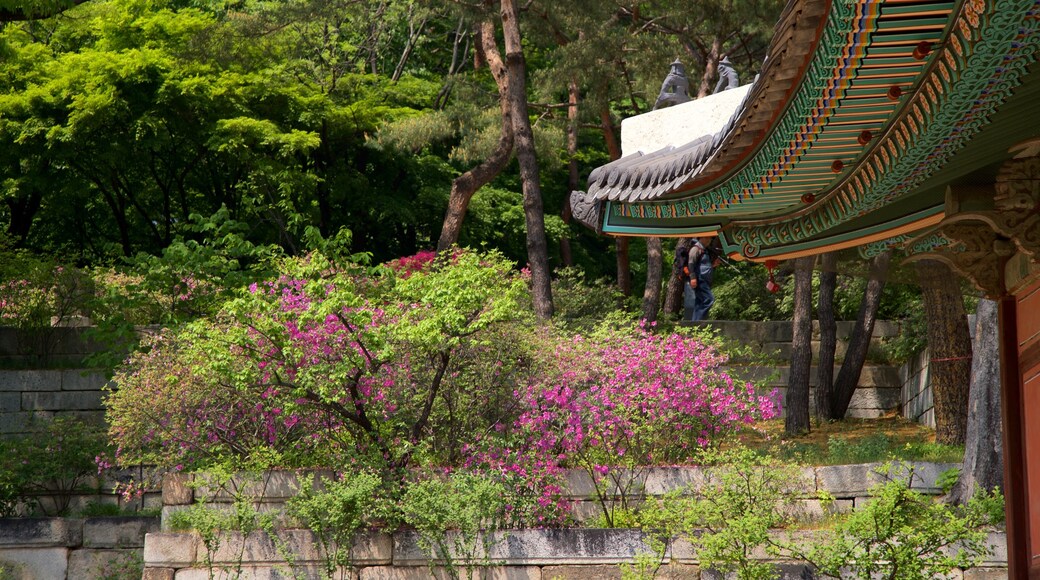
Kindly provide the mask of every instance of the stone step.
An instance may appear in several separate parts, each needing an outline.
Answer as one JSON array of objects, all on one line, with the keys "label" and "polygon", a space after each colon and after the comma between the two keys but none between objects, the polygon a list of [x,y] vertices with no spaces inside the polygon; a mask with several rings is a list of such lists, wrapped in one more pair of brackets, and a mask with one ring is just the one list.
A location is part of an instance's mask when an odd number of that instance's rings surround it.
[{"label": "stone step", "polygon": [[[701,326],[717,329],[721,335],[727,338],[749,342],[764,343],[776,343],[791,342],[793,329],[791,321],[741,321],[710,320],[695,322],[683,321],[682,326]],[[897,337],[900,332],[900,326],[898,322],[892,321],[876,321],[872,336],[874,340]],[[837,323],[836,335],[839,341],[845,341],[851,335],[855,325],[855,321],[841,321]],[[819,340],[819,323],[813,320],[813,338]]]}]

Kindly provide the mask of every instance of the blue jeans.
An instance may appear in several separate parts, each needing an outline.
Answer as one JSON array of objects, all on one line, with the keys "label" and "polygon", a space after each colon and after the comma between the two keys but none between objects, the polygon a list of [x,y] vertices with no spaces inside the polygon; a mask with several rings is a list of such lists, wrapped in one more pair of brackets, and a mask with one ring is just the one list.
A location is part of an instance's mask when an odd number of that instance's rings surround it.
[{"label": "blue jeans", "polygon": [[692,288],[688,282],[684,284],[684,320],[697,321],[706,319],[710,310],[714,303],[715,299],[711,289],[711,282],[707,279],[700,277],[696,288]]}]

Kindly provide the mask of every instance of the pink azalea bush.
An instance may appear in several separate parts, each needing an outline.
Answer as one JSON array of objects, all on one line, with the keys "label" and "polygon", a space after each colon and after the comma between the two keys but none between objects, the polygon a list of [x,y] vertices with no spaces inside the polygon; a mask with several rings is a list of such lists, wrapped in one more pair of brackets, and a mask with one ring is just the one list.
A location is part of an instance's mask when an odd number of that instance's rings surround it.
[{"label": "pink azalea bush", "polygon": [[[590,339],[578,336],[557,343],[551,354],[556,363],[553,370],[515,392],[521,411],[514,425],[515,432],[507,446],[500,437],[474,447],[472,464],[490,465],[528,480],[539,480],[544,484],[536,500],[545,513],[565,513],[568,507],[551,481],[566,467],[585,469],[594,483],[607,525],[614,526],[614,490],[638,487],[646,472],[639,467],[686,462],[739,426],[779,416],[779,394],[775,391],[761,396],[750,383],[739,383],[721,369],[727,358],[714,347],[694,338],[675,334],[662,336],[639,330],[634,336],[616,332]],[[616,497],[624,503],[624,493]]]}]

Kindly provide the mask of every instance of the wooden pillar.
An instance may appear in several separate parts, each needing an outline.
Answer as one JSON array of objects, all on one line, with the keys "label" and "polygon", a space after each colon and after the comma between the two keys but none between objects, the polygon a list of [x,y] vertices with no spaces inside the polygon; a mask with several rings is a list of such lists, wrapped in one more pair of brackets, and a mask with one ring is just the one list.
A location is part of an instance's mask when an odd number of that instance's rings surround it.
[{"label": "wooden pillar", "polygon": [[1002,404],[1004,426],[1005,480],[1009,579],[1040,579],[1040,281],[1000,301],[999,314],[1001,341]]}]

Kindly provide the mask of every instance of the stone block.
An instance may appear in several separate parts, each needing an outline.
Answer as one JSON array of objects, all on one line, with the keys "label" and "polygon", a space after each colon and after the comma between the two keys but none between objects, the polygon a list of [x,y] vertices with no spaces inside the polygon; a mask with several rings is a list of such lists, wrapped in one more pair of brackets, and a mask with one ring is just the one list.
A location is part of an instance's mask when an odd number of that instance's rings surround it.
[{"label": "stone block", "polygon": [[684,487],[701,487],[706,481],[704,470],[698,467],[659,467],[651,470],[646,478],[645,487],[646,495],[662,495],[676,489]]},{"label": "stone block", "polygon": [[989,568],[975,567],[963,571],[962,576],[963,580],[1005,580],[1009,577],[1007,568]]},{"label": "stone block", "polygon": [[25,578],[34,580],[53,579],[63,579],[67,577],[69,548],[44,548],[0,548],[0,564],[10,564],[17,571],[23,574]]},{"label": "stone block", "polygon": [[191,566],[195,563],[198,550],[199,539],[197,535],[190,533],[168,533],[161,532],[146,534],[143,554],[145,567],[164,567],[175,568]]},{"label": "stone block", "polygon": [[335,474],[330,470],[310,470],[305,472],[301,471],[269,471],[264,473],[262,477],[244,474],[235,477],[233,482],[227,486],[222,487],[207,485],[206,481],[200,481],[195,491],[195,498],[208,498],[215,502],[232,502],[234,496],[226,489],[235,489],[237,494],[253,498],[258,498],[268,502],[283,503],[287,499],[295,496],[299,488],[301,476],[305,473],[314,474],[314,480],[319,484],[323,477],[331,479]]},{"label": "stone block", "polygon": [[126,517],[111,517],[89,518],[85,520],[83,528],[83,546],[87,548],[125,548],[132,547],[137,548],[144,547],[145,534],[159,531],[159,517],[149,517],[124,516]]},{"label": "stone block", "polygon": [[621,580],[621,570],[619,566],[615,565],[611,566],[607,565],[582,565],[578,566],[546,566],[541,569],[541,576],[543,580]]},{"label": "stone block", "polygon": [[816,468],[818,490],[828,492],[837,498],[861,496],[865,496],[869,488],[882,481],[876,470],[884,464],[879,463],[867,464],[824,466]]},{"label": "stone block", "polygon": [[142,567],[141,556],[139,550],[103,550],[82,549],[70,551],[68,565],[68,579],[110,578],[115,577],[124,578],[139,575]]},{"label": "stone block", "polygon": [[849,401],[849,406],[857,408],[883,408],[883,410],[891,410],[900,406],[900,387],[859,387],[852,395],[852,400]]},{"label": "stone block", "polygon": [[[173,576],[174,580],[211,580],[215,578],[221,580],[233,578],[239,580],[323,580],[327,577],[320,567],[295,565],[290,568],[288,565],[274,566],[244,566],[239,569],[239,567],[215,566],[212,575],[208,568],[189,568],[177,570]],[[338,571],[334,577],[349,580],[357,578],[356,573],[349,573],[345,571]]]},{"label": "stone block", "polygon": [[982,558],[982,566],[989,567],[1006,567],[1008,560],[1007,537],[1005,532],[989,532],[987,540],[987,545],[991,548],[991,553]]},{"label": "stone block", "polygon": [[[813,580],[820,578],[812,567],[805,564],[795,563],[778,563],[776,566],[777,578],[784,580]],[[714,569],[703,569],[700,574],[701,580],[736,580],[737,576],[735,572],[728,573],[724,574]]]},{"label": "stone block", "polygon": [[[491,561],[507,565],[614,564],[631,560],[636,554],[649,551],[640,531],[629,529],[529,529],[496,533],[489,543],[488,556]],[[414,566],[426,565],[429,556],[419,547],[415,533],[394,534],[393,561],[395,565]],[[476,549],[476,557],[481,558],[483,550]]]},{"label": "stone block", "polygon": [[27,392],[22,394],[22,409],[29,410],[61,411],[72,410],[103,410],[102,399],[103,392],[97,391],[68,391],[66,392]]},{"label": "stone block", "polygon": [[[943,492],[937,485],[938,478],[945,472],[951,469],[960,468],[961,463],[942,463],[920,462],[912,462],[910,465],[913,470],[913,479],[911,483],[912,488],[922,493],[939,495]],[[906,477],[909,473],[904,470],[898,472],[899,477]]]},{"label": "stone block", "polygon": [[[431,570],[424,566],[420,567],[414,566],[404,567],[375,566],[362,568],[357,575],[360,580],[428,580],[432,578],[439,580],[448,580],[451,576],[443,569],[437,569]],[[544,577],[539,567],[529,566],[495,566],[486,568],[478,568],[472,571],[471,580],[539,580]],[[460,570],[460,577],[466,578],[464,571]]]},{"label": "stone block", "polygon": [[33,369],[31,370],[0,370],[0,391],[17,392],[34,391],[32,392],[61,391],[61,370],[43,370]]},{"label": "stone block", "polygon": [[[212,557],[212,561],[217,564],[279,564],[285,561],[285,551],[292,554],[297,564],[322,564],[325,556],[319,544],[310,530],[296,529],[277,531],[277,543],[265,532],[260,531],[245,535],[234,532],[226,534]],[[351,552],[351,559],[355,566],[365,566],[389,564],[392,559],[392,541],[387,534],[372,533],[360,535]],[[200,555],[204,555],[205,547],[200,546]]]},{"label": "stone block", "polygon": [[76,547],[82,545],[83,533],[83,520],[64,518],[2,518],[0,522],[0,547],[16,546],[20,548],[27,547]]},{"label": "stone block", "polygon": [[145,568],[143,572],[141,580],[174,580],[176,570],[172,568]]},{"label": "stone block", "polygon": [[37,421],[50,419],[54,413],[44,412],[23,411],[12,413],[0,413],[0,433],[5,434],[21,434],[29,432]]},{"label": "stone block", "polygon": [[162,504],[165,506],[182,505],[189,505],[193,503],[194,499],[194,490],[191,485],[192,477],[190,474],[178,473],[168,473],[163,476],[162,480],[161,489]]},{"label": "stone block", "polygon": [[104,373],[93,371],[71,369],[62,371],[61,378],[61,390],[68,391],[100,391],[105,386],[111,383]]},{"label": "stone block", "polygon": [[0,392],[0,414],[13,413],[21,411],[21,394],[16,392]]}]

